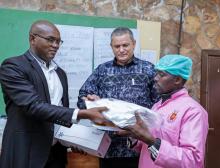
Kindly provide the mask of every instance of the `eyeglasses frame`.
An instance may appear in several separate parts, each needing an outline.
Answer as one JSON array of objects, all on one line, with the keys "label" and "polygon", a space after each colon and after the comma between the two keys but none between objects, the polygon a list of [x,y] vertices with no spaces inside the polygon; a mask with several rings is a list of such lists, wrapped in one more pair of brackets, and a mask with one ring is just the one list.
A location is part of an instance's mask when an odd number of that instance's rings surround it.
[{"label": "eyeglasses frame", "polygon": [[53,44],[54,44],[54,42],[59,45],[59,46],[63,44],[63,40],[59,39],[61,40],[56,39],[52,37],[44,37],[41,35],[35,33],[31,33],[31,36],[32,34],[35,38],[37,36],[47,41],[48,43]]}]

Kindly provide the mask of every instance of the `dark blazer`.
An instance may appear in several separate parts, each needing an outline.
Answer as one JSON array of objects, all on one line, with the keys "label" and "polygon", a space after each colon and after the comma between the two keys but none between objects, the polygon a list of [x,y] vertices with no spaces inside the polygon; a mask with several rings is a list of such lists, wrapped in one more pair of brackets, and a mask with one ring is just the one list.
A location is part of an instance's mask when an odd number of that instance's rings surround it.
[{"label": "dark blazer", "polygon": [[[3,62],[0,68],[0,80],[6,106],[6,112],[8,118],[3,136],[2,149],[0,159],[0,168],[43,168],[48,158],[53,138],[54,128],[54,123],[55,123],[69,127],[71,126],[71,120],[74,109],[66,108],[69,106],[68,95],[67,78],[65,72],[59,67],[56,71],[59,77],[63,87],[63,95],[62,102],[64,107],[55,106],[50,104],[50,99],[47,82],[42,70],[35,58],[28,51],[23,55],[10,58]],[[62,156],[66,158],[66,150],[64,148]]]}]

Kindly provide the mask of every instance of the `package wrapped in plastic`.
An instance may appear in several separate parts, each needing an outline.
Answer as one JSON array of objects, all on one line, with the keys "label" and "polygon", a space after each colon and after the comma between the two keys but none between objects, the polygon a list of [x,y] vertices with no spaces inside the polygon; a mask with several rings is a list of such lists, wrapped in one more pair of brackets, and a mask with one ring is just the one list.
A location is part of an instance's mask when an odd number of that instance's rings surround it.
[{"label": "package wrapped in plastic", "polygon": [[2,142],[3,134],[7,119],[6,116],[0,116],[0,154],[1,152],[1,148]]},{"label": "package wrapped in plastic", "polygon": [[129,125],[134,125],[136,122],[135,113],[136,111],[139,112],[142,119],[148,126],[150,128],[158,128],[161,124],[162,120],[160,116],[156,113],[149,109],[135,104],[111,98],[105,98],[94,101],[86,101],[86,105],[88,109],[89,108],[105,106],[110,110],[103,112],[103,114],[105,117],[107,119],[111,121],[117,126],[121,128],[125,127]]}]

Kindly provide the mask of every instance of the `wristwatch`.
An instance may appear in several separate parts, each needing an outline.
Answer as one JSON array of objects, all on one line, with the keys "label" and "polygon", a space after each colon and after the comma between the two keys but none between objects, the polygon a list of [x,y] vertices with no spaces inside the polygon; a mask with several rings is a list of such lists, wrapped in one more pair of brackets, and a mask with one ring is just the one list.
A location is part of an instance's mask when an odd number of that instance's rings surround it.
[{"label": "wristwatch", "polygon": [[155,144],[150,145],[149,147],[148,145],[148,150],[150,151],[152,160],[155,161],[159,152],[159,149],[161,144],[161,140],[158,138],[157,137],[154,143]]}]

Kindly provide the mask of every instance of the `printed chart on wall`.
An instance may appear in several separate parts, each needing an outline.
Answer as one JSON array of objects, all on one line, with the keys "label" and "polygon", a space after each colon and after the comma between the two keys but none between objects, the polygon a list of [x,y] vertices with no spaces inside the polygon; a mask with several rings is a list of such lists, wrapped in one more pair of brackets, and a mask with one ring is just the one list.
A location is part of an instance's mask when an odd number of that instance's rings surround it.
[{"label": "printed chart on wall", "polygon": [[70,26],[68,25],[57,25],[58,28],[61,34],[61,39],[64,41],[62,45],[58,51],[55,57],[56,62],[67,74],[69,90],[69,93],[70,107],[76,107],[76,105],[78,94],[79,89],[88,77],[92,72],[93,49],[93,28],[91,27]]}]

